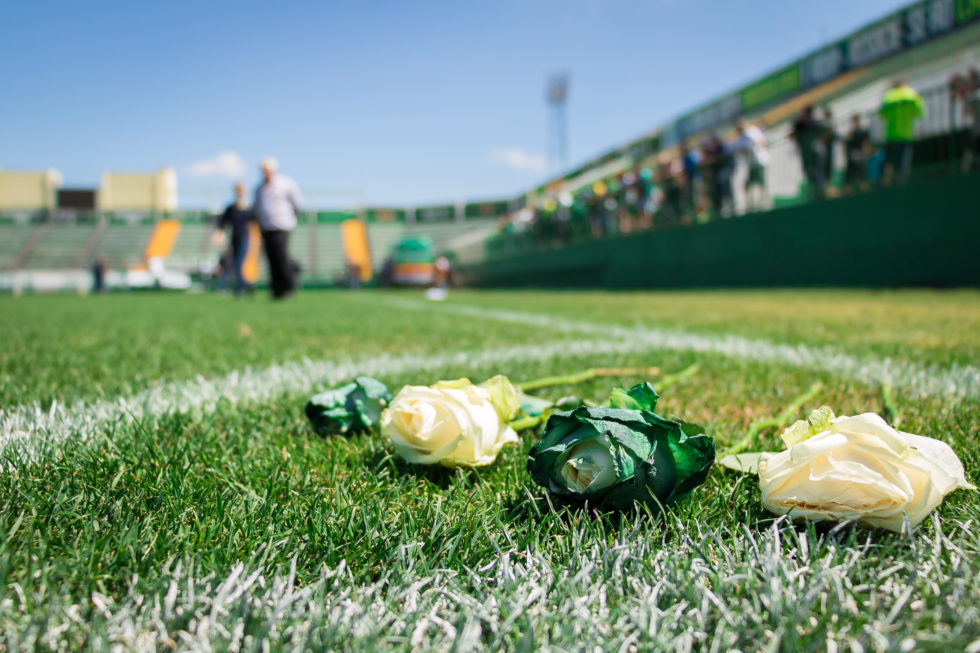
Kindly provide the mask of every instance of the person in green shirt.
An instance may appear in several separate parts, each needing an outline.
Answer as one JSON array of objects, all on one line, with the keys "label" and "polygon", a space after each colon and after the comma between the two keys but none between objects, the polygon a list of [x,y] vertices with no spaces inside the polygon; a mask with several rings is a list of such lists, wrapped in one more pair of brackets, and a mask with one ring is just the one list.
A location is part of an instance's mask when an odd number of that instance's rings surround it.
[{"label": "person in green shirt", "polygon": [[915,133],[915,121],[925,116],[924,102],[921,96],[904,82],[900,80],[895,82],[892,88],[885,93],[879,113],[884,123],[885,143],[885,182],[889,184],[896,175],[901,182],[907,179],[911,166]]}]

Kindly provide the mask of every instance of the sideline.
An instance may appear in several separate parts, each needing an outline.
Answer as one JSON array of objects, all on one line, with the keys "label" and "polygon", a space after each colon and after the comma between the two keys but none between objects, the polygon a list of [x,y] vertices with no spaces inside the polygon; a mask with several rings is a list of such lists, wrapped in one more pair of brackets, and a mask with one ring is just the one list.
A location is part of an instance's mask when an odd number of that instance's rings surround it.
[{"label": "sideline", "polygon": [[624,327],[556,317],[545,314],[486,308],[467,304],[438,303],[400,298],[374,298],[388,305],[407,310],[437,311],[451,314],[538,327],[568,334],[587,335],[633,341],[647,349],[655,349],[719,354],[731,358],[820,370],[871,385],[888,384],[895,388],[901,388],[916,396],[941,396],[955,400],[980,399],[980,368],[955,363],[948,367],[926,366],[906,361],[870,356],[855,356],[829,346],[792,345],[728,334],[721,335],[693,333],[679,330],[650,327]]},{"label": "sideline", "polygon": [[173,382],[140,392],[130,397],[67,405],[55,402],[46,412],[37,403],[0,410],[0,454],[14,448],[13,453],[29,458],[38,454],[41,448],[71,438],[90,440],[119,426],[171,414],[185,414],[199,416],[212,412],[221,404],[247,404],[267,402],[283,396],[313,392],[359,375],[380,376],[395,375],[454,367],[462,372],[478,372],[516,361],[557,359],[604,354],[640,353],[651,349],[642,343],[607,338],[584,340],[568,339],[542,344],[451,351],[437,354],[386,354],[334,361],[301,361],[235,371],[213,379],[198,378],[190,381]]}]

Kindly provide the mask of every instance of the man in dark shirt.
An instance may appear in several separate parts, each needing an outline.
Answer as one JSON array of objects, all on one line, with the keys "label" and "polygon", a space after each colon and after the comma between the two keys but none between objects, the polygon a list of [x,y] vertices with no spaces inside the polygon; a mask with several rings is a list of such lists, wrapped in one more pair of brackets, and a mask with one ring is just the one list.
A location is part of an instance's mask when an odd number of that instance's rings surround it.
[{"label": "man in dark shirt", "polygon": [[834,168],[834,154],[836,145],[840,139],[835,129],[832,112],[830,108],[825,107],[823,110],[823,118],[819,122],[820,128],[819,143],[822,154],[821,156],[824,167],[824,173],[823,178],[828,189],[832,184]]},{"label": "man in dark shirt", "polygon": [[249,247],[249,223],[255,219],[253,210],[248,206],[246,186],[239,182],[235,187],[236,200],[227,207],[219,220],[217,228],[228,233],[230,237],[231,264],[235,277],[235,296],[239,296],[246,290],[252,291],[251,285],[244,278],[243,266]]},{"label": "man in dark shirt", "polygon": [[105,278],[108,268],[108,258],[104,255],[100,255],[95,261],[92,268],[93,276],[93,291],[97,293],[105,292],[106,288]]},{"label": "man in dark shirt", "polygon": [[856,188],[863,190],[867,187],[868,164],[872,149],[869,132],[861,126],[861,116],[855,113],[851,119],[850,130],[844,141],[846,156],[846,161],[844,189],[847,193],[853,192]]},{"label": "man in dark shirt", "polygon": [[804,175],[807,180],[811,197],[819,198],[824,196],[826,181],[826,167],[823,157],[824,152],[821,146],[820,137],[825,130],[816,118],[813,105],[807,105],[802,110],[793,124],[792,137],[796,144],[800,155]]},{"label": "man in dark shirt", "polygon": [[712,217],[730,217],[732,210],[732,188],[731,181],[734,164],[733,150],[730,145],[717,134],[713,132],[702,145],[702,167],[706,173],[706,180],[709,186],[709,196],[713,213]]},{"label": "man in dark shirt", "polygon": [[686,199],[685,213],[690,213],[691,217],[695,217],[700,208],[703,177],[701,173],[701,156],[697,149],[688,145],[685,140],[680,145],[686,193]]}]

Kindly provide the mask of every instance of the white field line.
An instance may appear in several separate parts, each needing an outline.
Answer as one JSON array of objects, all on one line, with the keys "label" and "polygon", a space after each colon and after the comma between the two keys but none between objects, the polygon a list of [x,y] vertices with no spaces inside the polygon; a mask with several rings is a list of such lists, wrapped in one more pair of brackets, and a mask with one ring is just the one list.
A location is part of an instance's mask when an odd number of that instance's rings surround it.
[{"label": "white field line", "polygon": [[911,362],[871,356],[855,356],[827,346],[792,345],[728,334],[701,334],[669,329],[645,327],[623,327],[562,318],[543,314],[486,308],[462,304],[437,304],[400,298],[384,298],[387,304],[410,310],[438,311],[481,319],[538,327],[556,333],[587,335],[634,343],[641,350],[667,350],[717,354],[738,359],[825,371],[868,384],[888,384],[916,396],[942,396],[952,400],[980,399],[980,368],[967,365],[953,364],[947,367],[927,366]]},{"label": "white field line", "polygon": [[[80,402],[70,406],[55,403],[46,411],[36,404],[0,410],[0,453],[15,445],[28,457],[37,453],[43,443],[57,443],[68,438],[90,439],[107,433],[119,426],[168,414],[186,414],[201,415],[212,412],[221,404],[248,404],[269,402],[281,396],[314,392],[360,375],[383,376],[434,372],[450,367],[461,372],[497,371],[516,361],[543,361],[577,356],[642,352],[644,343],[604,338],[587,340],[565,340],[538,345],[525,345],[445,352],[436,354],[386,354],[335,361],[302,361],[232,372],[222,377],[169,383],[127,397],[90,403]],[[427,381],[423,375],[418,382]]]}]

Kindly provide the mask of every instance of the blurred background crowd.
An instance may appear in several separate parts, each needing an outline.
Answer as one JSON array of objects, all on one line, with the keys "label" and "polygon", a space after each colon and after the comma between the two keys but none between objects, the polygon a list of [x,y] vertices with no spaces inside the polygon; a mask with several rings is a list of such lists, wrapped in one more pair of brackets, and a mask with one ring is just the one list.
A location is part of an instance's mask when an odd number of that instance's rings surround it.
[{"label": "blurred background crowd", "polygon": [[[766,121],[747,122],[739,118],[729,133],[712,132],[699,142],[684,140],[675,148],[660,152],[654,165],[641,166],[593,183],[577,191],[546,197],[539,205],[525,207],[501,219],[502,234],[523,234],[541,245],[684,224],[693,224],[770,208],[773,202],[767,191],[766,177],[770,161]],[[792,122],[791,134],[807,191],[801,199],[816,200],[908,181],[915,153],[916,123],[927,115],[922,96],[902,81],[898,79],[883,96],[877,115],[881,136],[873,140],[868,119],[854,113],[841,127],[828,107],[809,104],[803,107]],[[980,71],[975,69],[951,76],[948,89],[950,110],[968,118],[971,127],[955,132],[951,147],[963,172],[971,170],[980,152]],[[737,186],[743,200],[735,202]]]}]

